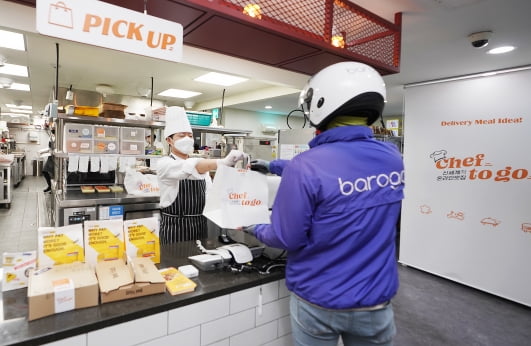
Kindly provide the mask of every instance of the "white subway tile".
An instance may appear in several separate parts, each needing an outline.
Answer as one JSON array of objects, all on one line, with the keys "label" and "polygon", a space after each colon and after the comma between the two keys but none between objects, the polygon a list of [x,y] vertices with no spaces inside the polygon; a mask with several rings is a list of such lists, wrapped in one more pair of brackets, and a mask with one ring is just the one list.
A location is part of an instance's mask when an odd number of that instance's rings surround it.
[{"label": "white subway tile", "polygon": [[284,336],[263,345],[264,346],[293,346],[293,344],[292,335],[290,334],[285,336]]},{"label": "white subway tile", "polygon": [[263,303],[266,303],[278,300],[279,296],[278,297],[279,291],[279,281],[275,281],[275,282],[268,283],[261,286],[262,290],[262,294],[263,298],[262,299]]},{"label": "white subway tile", "polygon": [[277,329],[277,321],[272,322],[261,326],[260,327],[249,330],[237,335],[232,336],[230,339],[230,346],[259,346],[276,339],[278,334]]},{"label": "white subway tile", "polygon": [[164,346],[171,345],[200,346],[200,326],[199,326],[176,333],[172,334],[141,344],[143,346]]},{"label": "white subway tile", "polygon": [[252,329],[255,325],[255,309],[251,309],[239,313],[227,316],[211,322],[206,323],[201,325],[201,344],[206,345],[223,339],[233,335],[238,334],[246,330]]},{"label": "white subway tile", "polygon": [[44,346],[86,346],[87,344],[87,334],[83,334],[75,336],[45,344],[42,345]]},{"label": "white subway tile", "polygon": [[186,329],[220,318],[229,314],[229,295],[223,296],[204,301],[198,303],[177,308],[169,311],[169,327],[168,331],[170,334],[182,330]]},{"label": "white subway tile", "polygon": [[166,312],[161,313],[134,320],[105,328],[88,333],[88,346],[114,345],[134,345],[167,335],[167,329],[168,313]]},{"label": "white subway tile", "polygon": [[254,287],[240,291],[230,294],[230,314],[232,314],[253,308],[258,305],[258,300],[260,289],[260,287]]},{"label": "white subway tile", "polygon": [[256,309],[256,320],[257,326],[280,318],[289,315],[289,298],[288,297],[263,305],[262,309],[262,313],[260,314],[258,309]]},{"label": "white subway tile", "polygon": [[285,279],[281,279],[283,280],[279,280],[279,298],[281,298],[286,297],[290,295],[290,291],[287,289]]},{"label": "white subway tile", "polygon": [[226,338],[226,339],[219,341],[213,343],[206,346],[230,346],[230,338]]},{"label": "white subway tile", "polygon": [[283,336],[291,333],[292,331],[290,316],[289,315],[278,319],[279,329],[278,327],[279,332],[278,336]]}]

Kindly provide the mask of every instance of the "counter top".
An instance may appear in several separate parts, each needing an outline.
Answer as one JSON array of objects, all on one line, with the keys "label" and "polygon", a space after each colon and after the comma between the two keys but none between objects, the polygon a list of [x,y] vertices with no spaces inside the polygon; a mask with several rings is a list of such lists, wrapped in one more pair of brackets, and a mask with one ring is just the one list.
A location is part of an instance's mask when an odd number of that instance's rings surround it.
[{"label": "counter top", "polygon": [[[28,310],[26,288],[3,292],[0,306],[3,310],[0,316],[0,345],[38,345],[88,332],[135,319],[177,308],[282,279],[285,273],[279,271],[274,271],[269,274],[261,274],[256,271],[236,273],[220,270],[206,272],[200,271],[199,276],[191,279],[197,283],[196,291],[190,293],[173,296],[167,292],[133,299],[103,304],[93,307],[65,312],[28,322],[27,318]],[[193,241],[161,246],[161,262],[157,267],[179,266],[189,264],[188,256],[200,253]],[[209,249],[221,246],[216,240],[203,240],[203,245]],[[257,265],[267,263],[267,259],[259,258],[255,260]]]},{"label": "counter top", "polygon": [[136,203],[159,203],[161,197],[157,195],[149,195],[145,196],[128,194],[127,192],[115,192],[117,193],[109,192],[101,193],[97,192],[91,193],[83,193],[79,190],[68,190],[64,196],[58,194],[56,200],[58,207],[75,207],[92,205],[113,204]]}]

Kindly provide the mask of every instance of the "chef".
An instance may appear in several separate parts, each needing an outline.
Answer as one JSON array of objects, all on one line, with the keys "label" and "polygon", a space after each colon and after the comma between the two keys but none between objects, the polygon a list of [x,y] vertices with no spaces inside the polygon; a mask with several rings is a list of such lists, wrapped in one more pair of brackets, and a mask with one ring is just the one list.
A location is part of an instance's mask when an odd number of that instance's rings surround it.
[{"label": "chef", "polygon": [[244,159],[244,153],[234,149],[223,159],[188,158],[194,149],[194,142],[192,129],[183,107],[168,107],[166,114],[166,125],[164,131],[164,136],[169,146],[169,155],[161,158],[157,164],[157,174],[160,190],[160,206],[161,210],[160,233],[160,244],[165,244],[198,239],[207,237],[207,224],[206,219],[202,214],[206,198],[206,192],[212,183],[209,171],[216,169],[219,164],[234,166],[237,161]]}]

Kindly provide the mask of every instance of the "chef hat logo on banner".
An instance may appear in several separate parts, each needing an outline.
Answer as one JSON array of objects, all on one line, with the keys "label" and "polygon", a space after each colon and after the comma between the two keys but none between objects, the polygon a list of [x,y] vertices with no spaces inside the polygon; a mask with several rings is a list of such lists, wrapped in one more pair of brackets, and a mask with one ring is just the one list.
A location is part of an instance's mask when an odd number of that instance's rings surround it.
[{"label": "chef hat logo on banner", "polygon": [[185,111],[183,107],[173,106],[167,108],[166,115],[166,125],[164,131],[164,139],[176,133],[185,132],[192,133],[191,126]]}]

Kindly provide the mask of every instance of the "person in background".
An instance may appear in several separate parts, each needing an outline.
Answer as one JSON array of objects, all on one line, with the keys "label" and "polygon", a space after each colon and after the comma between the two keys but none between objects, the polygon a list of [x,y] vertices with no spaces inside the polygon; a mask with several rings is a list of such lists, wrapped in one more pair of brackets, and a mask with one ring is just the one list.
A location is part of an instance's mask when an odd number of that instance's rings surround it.
[{"label": "person in background", "polygon": [[47,185],[43,192],[48,193],[46,192],[51,192],[52,184],[52,179],[55,175],[54,168],[53,151],[55,147],[55,129],[51,127],[49,136],[48,151],[42,156],[46,156],[46,160],[43,166],[42,170],[42,174],[46,181]]},{"label": "person in background", "polygon": [[188,158],[195,148],[191,126],[183,107],[169,107],[166,112],[166,125],[164,131],[164,136],[170,148],[170,154],[161,158],[157,165],[157,174],[160,191],[161,218],[160,223],[160,243],[164,244],[198,239],[207,237],[207,224],[206,219],[202,214],[206,199],[206,192],[212,183],[209,172],[216,169],[219,165],[234,166],[238,160],[243,160],[245,156],[243,152],[235,150],[231,151],[224,159]]},{"label": "person in background", "polygon": [[295,345],[316,346],[337,345],[340,336],[345,345],[391,345],[396,330],[391,300],[398,290],[398,276],[395,252],[395,229],[399,215],[404,186],[404,167],[401,154],[393,144],[376,140],[369,125],[381,117],[386,93],[384,81],[372,67],[356,62],[342,62],[325,68],[312,77],[302,91],[299,101],[317,134],[309,143],[310,149],[296,156],[291,161],[251,162],[251,168],[255,170],[270,171],[273,166],[282,177],[272,210],[271,224],[252,225],[241,229],[252,234],[266,245],[287,250],[286,285],[291,292],[290,305],[292,329]]}]

